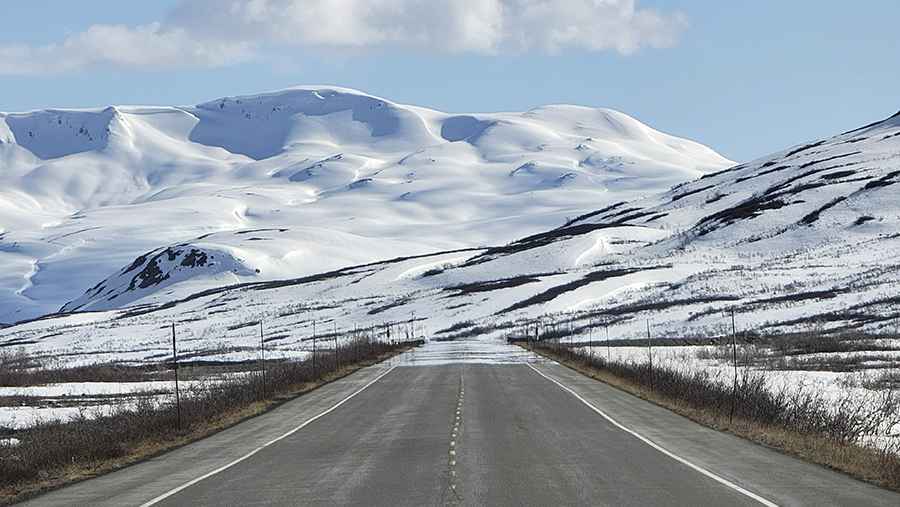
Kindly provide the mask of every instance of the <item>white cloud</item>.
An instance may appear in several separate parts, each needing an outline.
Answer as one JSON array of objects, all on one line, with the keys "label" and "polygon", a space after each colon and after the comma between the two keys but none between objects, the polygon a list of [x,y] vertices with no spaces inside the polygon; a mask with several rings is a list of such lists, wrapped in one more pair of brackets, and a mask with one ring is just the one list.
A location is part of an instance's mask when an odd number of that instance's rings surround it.
[{"label": "white cloud", "polygon": [[596,0],[538,1],[519,0],[511,3],[515,6],[506,10],[505,24],[509,27],[504,34],[510,46],[519,50],[536,50],[554,52],[570,48],[598,51],[611,49],[628,55],[644,46],[660,48],[674,45],[680,33],[688,24],[683,14],[666,15],[652,9],[638,9],[634,0]]},{"label": "white cloud", "polygon": [[503,11],[502,2],[490,0],[229,0],[196,0],[184,3],[170,14],[168,23],[194,30],[211,39],[230,37],[265,44],[321,48],[362,48],[393,45],[441,51],[491,51],[498,45]]},{"label": "white cloud", "polygon": [[594,51],[614,50],[626,55],[644,47],[667,47],[673,45],[686,25],[684,16],[639,7],[633,0],[185,0],[173,9],[163,22],[131,27],[119,25],[95,25],[60,42],[43,46],[0,45],[0,74],[33,74],[63,72],[99,66],[151,69],[194,66],[211,67],[227,65],[257,57],[268,49],[289,47],[309,50],[395,48],[442,53],[497,54],[507,52],[538,52],[553,53],[571,49]]},{"label": "white cloud", "polygon": [[81,69],[99,65],[111,65],[116,67],[158,69],[195,65],[204,66],[219,66],[246,59],[251,55],[251,45],[245,42],[232,42],[195,38],[185,29],[164,27],[158,23],[133,27],[119,25],[93,25],[85,31],[70,36],[59,43],[42,46],[0,45],[0,74],[14,75],[49,74]]}]

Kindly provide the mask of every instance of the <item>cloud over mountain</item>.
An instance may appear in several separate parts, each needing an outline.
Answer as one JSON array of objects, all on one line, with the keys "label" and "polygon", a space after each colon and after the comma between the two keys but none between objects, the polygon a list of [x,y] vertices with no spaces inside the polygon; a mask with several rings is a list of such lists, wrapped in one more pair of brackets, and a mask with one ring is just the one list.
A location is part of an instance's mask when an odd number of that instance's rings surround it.
[{"label": "cloud over mountain", "polygon": [[219,67],[261,57],[269,52],[287,49],[363,51],[380,48],[390,48],[441,53],[491,54],[525,52],[555,53],[566,50],[613,51],[628,55],[644,47],[664,48],[673,45],[687,24],[685,15],[638,7],[636,0],[393,0],[181,0],[162,21],[133,26],[98,24],[53,43],[42,45],[16,44],[0,45],[0,75],[52,74],[97,67],[110,67],[152,70],[189,67]]}]

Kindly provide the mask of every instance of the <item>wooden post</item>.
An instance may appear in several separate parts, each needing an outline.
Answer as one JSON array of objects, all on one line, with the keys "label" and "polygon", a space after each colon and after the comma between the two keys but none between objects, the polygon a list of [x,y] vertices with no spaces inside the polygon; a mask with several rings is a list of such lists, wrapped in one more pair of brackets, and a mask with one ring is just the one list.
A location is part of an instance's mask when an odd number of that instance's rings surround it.
[{"label": "wooden post", "polygon": [[175,381],[176,406],[177,420],[177,425],[180,430],[182,425],[182,421],[180,405],[180,391],[178,373],[178,364],[176,342],[175,324],[173,321],[172,326],[172,341],[173,361],[173,365]]},{"label": "wooden post", "polygon": [[560,343],[559,323],[554,320],[553,325],[553,333],[555,338],[556,350],[556,354],[559,355],[561,350]]},{"label": "wooden post", "polygon": [[259,323],[260,339],[260,353],[262,377],[262,390],[263,398],[266,398],[267,388],[266,368],[265,359],[265,353],[264,334],[262,318]]},{"label": "wooden post", "polygon": [[[888,387],[891,392],[890,394],[893,395],[893,390],[897,380],[896,363],[893,358],[891,360],[888,380],[889,382]],[[894,340],[891,340],[892,343],[897,339],[897,334],[895,330]]]},{"label": "wooden post", "polygon": [[560,353],[560,347],[559,324],[555,320],[552,327],[553,331],[553,338],[555,345],[555,352],[558,356]]},{"label": "wooden post", "polygon": [[732,328],[732,342],[733,364],[734,371],[733,388],[729,421],[730,426],[733,422],[733,418],[735,410],[736,399],[738,380],[738,373],[736,353],[736,335],[735,312],[732,308],[731,312]]},{"label": "wooden post", "polygon": [[647,323],[647,332],[648,354],[649,358],[650,378],[650,386],[651,392],[654,388],[653,367],[652,344],[650,328],[650,322],[648,318]]},{"label": "wooden post", "polygon": [[607,353],[607,362],[611,362],[611,350],[609,330],[609,323],[607,319],[604,323],[606,333]]},{"label": "wooden post", "polygon": [[588,343],[589,351],[589,363],[592,368],[594,365],[594,356],[593,337],[593,333],[594,321],[590,319],[588,324],[589,328],[589,339]]}]

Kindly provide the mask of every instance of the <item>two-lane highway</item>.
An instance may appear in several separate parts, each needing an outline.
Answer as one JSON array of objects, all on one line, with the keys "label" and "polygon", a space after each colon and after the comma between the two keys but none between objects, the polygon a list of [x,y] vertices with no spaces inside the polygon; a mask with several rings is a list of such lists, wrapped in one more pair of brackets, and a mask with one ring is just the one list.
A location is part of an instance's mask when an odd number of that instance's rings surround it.
[{"label": "two-lane highway", "polygon": [[149,461],[36,498],[34,505],[628,505],[900,505],[897,495],[706,428],[567,369],[500,343],[459,342],[450,344],[431,343],[389,363],[369,368],[221,433]]}]

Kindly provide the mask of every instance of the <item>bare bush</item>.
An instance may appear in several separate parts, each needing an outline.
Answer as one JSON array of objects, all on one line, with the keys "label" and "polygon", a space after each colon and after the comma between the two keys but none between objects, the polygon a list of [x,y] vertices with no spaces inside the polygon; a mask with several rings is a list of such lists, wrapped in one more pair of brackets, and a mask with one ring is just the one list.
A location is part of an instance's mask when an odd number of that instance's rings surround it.
[{"label": "bare bush", "polygon": [[67,382],[119,382],[147,380],[151,376],[160,371],[160,365],[133,366],[111,363],[106,363],[64,368],[55,368],[49,367],[38,359],[28,355],[21,349],[14,350],[0,349],[0,386],[17,387]]},{"label": "bare bush", "polygon": [[729,344],[723,344],[716,346],[698,347],[694,354],[697,359],[717,361],[724,363],[731,363],[735,357],[740,364],[754,364],[760,357],[764,355],[760,349],[755,345],[740,344],[736,346]]},{"label": "bare bush", "polygon": [[819,353],[852,352],[881,352],[897,350],[894,346],[879,344],[874,342],[882,336],[867,335],[859,333],[846,333],[840,334],[826,333],[819,330],[814,330],[806,332],[769,336],[764,339],[777,355],[795,355]]}]

